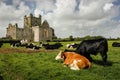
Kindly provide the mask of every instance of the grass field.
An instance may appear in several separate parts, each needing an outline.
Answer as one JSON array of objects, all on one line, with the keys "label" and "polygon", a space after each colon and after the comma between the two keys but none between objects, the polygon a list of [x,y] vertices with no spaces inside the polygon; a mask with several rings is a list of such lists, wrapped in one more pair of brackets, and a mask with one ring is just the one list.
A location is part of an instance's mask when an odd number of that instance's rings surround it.
[{"label": "grass field", "polygon": [[70,70],[68,67],[63,67],[62,62],[63,61],[56,61],[55,58],[59,51],[64,49],[66,44],[71,42],[62,42],[63,46],[64,45],[61,49],[57,50],[47,50],[43,49],[32,51],[34,50],[30,50],[23,48],[11,48],[10,49],[9,44],[4,44],[2,48],[0,48],[0,77],[1,75],[4,79],[5,80],[119,80],[120,78],[120,48],[118,47],[113,47],[111,46],[112,42],[113,41],[109,41],[108,61],[108,66],[104,67],[101,63],[102,60],[100,55],[99,54],[96,56],[92,56],[95,61],[96,62],[92,63],[92,67],[89,69],[84,69],[77,71]]}]

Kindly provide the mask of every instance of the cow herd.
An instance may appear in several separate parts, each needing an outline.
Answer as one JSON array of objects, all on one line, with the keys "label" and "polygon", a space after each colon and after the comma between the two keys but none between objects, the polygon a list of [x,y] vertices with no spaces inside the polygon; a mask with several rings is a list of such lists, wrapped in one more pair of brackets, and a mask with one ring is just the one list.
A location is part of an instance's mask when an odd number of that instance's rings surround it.
[{"label": "cow herd", "polygon": [[[70,68],[70,69],[74,70],[78,70],[86,68],[90,68],[92,65],[93,60],[91,56],[92,55],[97,55],[99,52],[102,58],[103,65],[106,66],[107,64],[107,60],[108,44],[107,39],[103,38],[99,38],[101,39],[84,40],[78,44],[74,43],[70,44],[67,44],[66,47],[67,49],[63,49],[65,50],[59,52],[57,56],[56,55],[55,60],[63,60],[63,65],[65,66],[69,66]],[[24,41],[20,41],[22,42],[13,43],[15,42],[11,43],[10,42],[11,47],[22,47],[34,49],[39,49],[43,47],[44,48],[48,50],[52,50],[61,48],[62,47],[64,46],[62,44],[58,42],[53,44],[46,43],[45,45],[45,43],[41,43],[38,45],[37,45],[33,43],[28,43]],[[119,47],[120,45],[120,43],[116,42],[113,42],[112,46],[115,47]],[[4,43],[0,43],[0,49],[1,47],[3,44]],[[68,48],[74,48],[74,50],[72,49],[71,50],[69,49]]]},{"label": "cow herd", "polygon": [[[30,43],[29,41],[29,43],[26,41],[21,41],[23,40],[15,42],[14,41],[9,43],[11,47],[23,47],[35,50],[39,50],[40,48],[44,48],[48,50],[51,50],[58,49],[63,46],[61,43],[57,42],[53,44],[45,43],[40,42],[37,46],[35,43]],[[3,43],[1,41],[0,44],[0,49],[2,47]]]}]

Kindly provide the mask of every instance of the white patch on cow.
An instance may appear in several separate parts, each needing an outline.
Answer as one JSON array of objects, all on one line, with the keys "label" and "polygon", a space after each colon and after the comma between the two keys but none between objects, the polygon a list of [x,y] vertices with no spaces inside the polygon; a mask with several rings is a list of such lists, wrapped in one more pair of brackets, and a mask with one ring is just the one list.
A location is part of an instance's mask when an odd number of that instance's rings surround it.
[{"label": "white patch on cow", "polygon": [[77,63],[81,61],[82,60],[74,60],[72,64],[70,64],[70,69],[75,70],[80,70],[80,69],[77,64]]},{"label": "white patch on cow", "polygon": [[57,56],[56,56],[55,60],[62,60],[63,59],[61,55],[62,55],[62,51],[61,50]]},{"label": "white patch on cow", "polygon": [[71,49],[74,47],[71,45],[70,48]]},{"label": "white patch on cow", "polygon": [[13,45],[10,46],[13,47]]},{"label": "white patch on cow", "polygon": [[70,48],[70,44],[67,44],[66,47],[69,48]]},{"label": "white patch on cow", "polygon": [[66,47],[69,48],[73,48],[73,45],[75,45],[75,43],[70,43],[72,44],[67,44]]},{"label": "white patch on cow", "polygon": [[76,61],[81,62],[83,60],[78,60]]}]

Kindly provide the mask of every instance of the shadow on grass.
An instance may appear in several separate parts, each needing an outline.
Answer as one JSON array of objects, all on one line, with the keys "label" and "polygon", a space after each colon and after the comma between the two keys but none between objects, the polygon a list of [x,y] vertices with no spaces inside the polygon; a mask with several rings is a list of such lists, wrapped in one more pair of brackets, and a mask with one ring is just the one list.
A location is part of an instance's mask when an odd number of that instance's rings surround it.
[{"label": "shadow on grass", "polygon": [[98,65],[105,66],[113,66],[111,65],[115,62],[110,61],[109,62],[108,60],[106,65],[104,65],[102,60],[93,60],[93,63]]}]

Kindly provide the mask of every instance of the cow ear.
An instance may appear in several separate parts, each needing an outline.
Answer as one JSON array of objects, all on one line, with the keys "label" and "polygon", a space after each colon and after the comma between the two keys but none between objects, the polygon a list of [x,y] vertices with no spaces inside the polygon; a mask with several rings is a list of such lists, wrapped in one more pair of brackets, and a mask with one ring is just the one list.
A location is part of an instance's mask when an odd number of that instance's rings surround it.
[{"label": "cow ear", "polygon": [[65,58],[64,52],[61,52],[61,56],[65,61],[66,56]]}]

